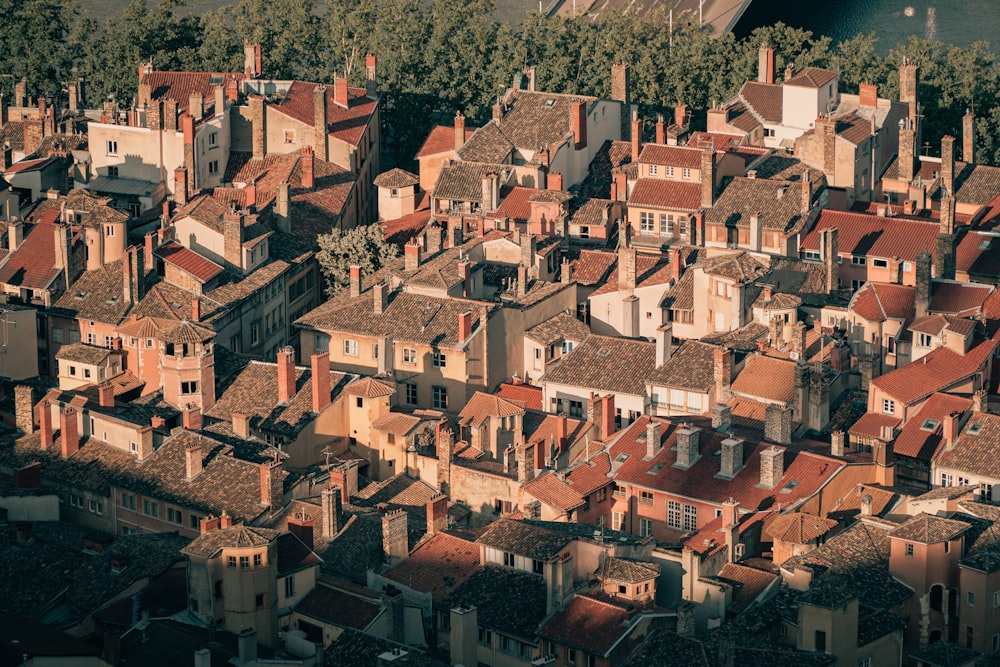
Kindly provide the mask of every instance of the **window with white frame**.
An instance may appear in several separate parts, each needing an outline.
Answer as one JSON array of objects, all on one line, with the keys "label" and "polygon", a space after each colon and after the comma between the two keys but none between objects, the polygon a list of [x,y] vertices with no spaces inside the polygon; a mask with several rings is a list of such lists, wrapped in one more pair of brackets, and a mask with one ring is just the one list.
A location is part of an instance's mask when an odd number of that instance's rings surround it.
[{"label": "window with white frame", "polygon": [[882,410],[884,414],[894,415],[895,409],[895,405],[894,400],[890,399],[883,399]]},{"label": "window with white frame", "polygon": [[652,519],[646,518],[640,518],[639,523],[639,531],[640,537],[644,537],[653,534],[653,523]]},{"label": "window with white frame", "polygon": [[219,173],[219,160],[213,160],[208,163],[208,173],[214,175]]},{"label": "window with white frame", "polygon": [[649,234],[654,232],[655,227],[654,214],[650,212],[640,212],[640,232]]},{"label": "window with white frame", "polygon": [[107,155],[112,156],[116,156],[118,153],[118,146],[117,141],[113,140],[108,140],[106,143]]},{"label": "window with white frame", "polygon": [[686,180],[690,180],[691,176],[691,169],[689,168],[682,168],[682,179]]},{"label": "window with white frame", "polygon": [[952,485],[953,478],[951,474],[942,472],[941,475],[941,486],[947,487]]},{"label": "window with white frame", "polygon": [[441,368],[445,368],[447,364],[447,359],[445,355],[442,351],[438,350],[434,350],[432,356],[432,362],[434,367]]},{"label": "window with white frame", "polygon": [[672,236],[674,232],[674,215],[672,214],[660,213],[659,218],[660,234],[664,236]]},{"label": "window with white frame", "polygon": [[651,176],[657,175],[657,165],[650,164],[649,166],[648,164],[648,174]]},{"label": "window with white frame", "polygon": [[932,346],[932,335],[927,333],[919,333],[918,340],[918,346],[928,348]]},{"label": "window with white frame", "polygon": [[358,356],[358,341],[351,339],[344,339],[344,354],[348,356]]},{"label": "window with white frame", "polygon": [[447,409],[448,405],[448,396],[446,387],[436,386],[432,386],[432,404],[435,409]]},{"label": "window with white frame", "polygon": [[412,364],[416,363],[417,357],[417,353],[415,349],[411,348],[403,348],[402,353],[402,359],[403,363]]},{"label": "window with white frame", "polygon": [[624,529],[623,528],[625,521],[625,512],[612,512],[612,530],[620,531]]},{"label": "window with white frame", "polygon": [[667,517],[666,522],[668,527],[680,530],[682,526],[681,509],[681,503],[671,500],[667,504]]},{"label": "window with white frame", "polygon": [[665,172],[666,170],[666,176],[672,178],[674,177],[674,167],[672,166],[667,166]]},{"label": "window with white frame", "polygon": [[688,531],[695,531],[697,528],[697,506],[685,504],[683,510],[683,530]]}]

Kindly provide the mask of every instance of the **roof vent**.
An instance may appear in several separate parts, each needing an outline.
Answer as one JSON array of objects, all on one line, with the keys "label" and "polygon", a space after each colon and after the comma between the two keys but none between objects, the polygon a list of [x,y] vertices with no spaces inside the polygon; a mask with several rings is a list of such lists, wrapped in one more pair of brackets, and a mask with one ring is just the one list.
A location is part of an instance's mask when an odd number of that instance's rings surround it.
[{"label": "roof vent", "polygon": [[977,435],[980,431],[982,427],[982,423],[975,423],[970,426],[967,431],[967,435]]},{"label": "roof vent", "polygon": [[548,99],[544,102],[543,106],[548,109],[553,108],[555,105],[555,99]]},{"label": "roof vent", "polygon": [[785,494],[790,494],[795,488],[799,484],[798,480],[791,480],[781,489],[780,493]]},{"label": "roof vent", "polygon": [[599,356],[607,356],[610,354],[610,350],[606,348],[600,348],[597,352],[598,357]]}]

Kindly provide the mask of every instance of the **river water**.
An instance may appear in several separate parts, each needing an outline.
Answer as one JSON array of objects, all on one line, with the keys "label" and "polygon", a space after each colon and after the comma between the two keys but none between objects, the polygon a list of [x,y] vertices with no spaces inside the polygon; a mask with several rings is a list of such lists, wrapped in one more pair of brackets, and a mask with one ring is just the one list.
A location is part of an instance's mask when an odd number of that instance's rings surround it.
[{"label": "river water", "polygon": [[874,33],[879,39],[877,50],[884,54],[898,44],[906,42],[911,35],[939,40],[948,44],[967,46],[976,41],[989,41],[993,52],[1000,50],[1000,0],[755,0],[733,31],[739,37],[747,36],[755,27],[781,22],[841,41],[860,33]]}]

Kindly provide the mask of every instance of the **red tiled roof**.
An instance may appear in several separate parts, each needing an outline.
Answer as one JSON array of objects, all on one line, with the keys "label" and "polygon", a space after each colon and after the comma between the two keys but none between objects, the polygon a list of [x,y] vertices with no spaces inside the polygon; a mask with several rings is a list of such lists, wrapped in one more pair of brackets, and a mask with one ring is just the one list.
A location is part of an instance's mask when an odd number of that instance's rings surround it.
[{"label": "red tiled roof", "polygon": [[929,312],[957,315],[973,315],[978,314],[986,300],[996,288],[992,285],[988,285],[954,282],[933,282],[932,287],[932,297],[928,308]]},{"label": "red tiled roof", "polygon": [[367,398],[373,398],[392,395],[397,391],[394,383],[385,381],[370,377],[365,377],[351,383],[344,387],[343,392],[348,395],[360,396]]},{"label": "red tiled roof", "polygon": [[649,143],[644,145],[637,162],[677,167],[699,169],[701,162],[701,150],[690,146],[684,146],[666,145]]},{"label": "red tiled roof", "polygon": [[553,642],[574,648],[590,655],[602,656],[609,652],[622,637],[631,631],[629,620],[629,612],[624,608],[610,602],[578,594],[561,610],[555,613],[539,630],[539,636]]},{"label": "red tiled roof", "polygon": [[315,586],[312,591],[296,605],[296,611],[309,617],[339,626],[363,630],[375,620],[381,612],[380,606],[374,601],[364,599],[321,583]]},{"label": "red tiled roof", "polygon": [[156,249],[155,254],[163,260],[177,267],[191,275],[201,282],[206,283],[223,271],[222,267],[181,245],[175,241],[171,240]]},{"label": "red tiled roof", "polygon": [[503,197],[503,201],[491,217],[495,217],[499,219],[506,218],[519,222],[525,222],[531,218],[531,206],[529,198],[540,190],[517,186],[509,189],[505,188],[506,192]]},{"label": "red tiled roof", "polygon": [[[895,440],[893,449],[896,454],[924,460],[929,462],[942,442],[943,422],[945,416],[955,412],[965,412],[971,407],[971,400],[963,397],[940,393],[932,394],[916,414],[905,424]],[[935,420],[933,424],[927,420]]]},{"label": "red tiled roof", "polygon": [[[637,267],[636,288],[658,285],[666,285],[670,281],[672,274],[669,263],[663,263],[663,258],[659,256],[645,255],[637,255]],[[591,298],[597,296],[618,291],[618,270],[617,265],[604,284],[591,294]]]},{"label": "red tiled roof", "polygon": [[887,283],[866,283],[866,284],[854,294],[848,309],[871,322],[880,322],[889,319],[897,319],[905,322],[912,318],[915,312],[914,297],[915,291],[913,287]]},{"label": "red tiled roof", "polygon": [[525,414],[525,406],[495,395],[477,391],[469,400],[459,414],[458,418],[460,425],[470,425],[478,427],[489,417],[502,417],[520,415]]},{"label": "red tiled roof", "polygon": [[[416,159],[433,155],[438,155],[455,150],[455,131],[454,126],[446,126],[438,125],[432,128],[426,139],[421,147],[417,152],[415,156]],[[473,134],[476,128],[465,127],[465,139],[468,140]]]},{"label": "red tiled roof", "polygon": [[777,574],[736,563],[727,563],[717,576],[721,579],[734,586],[732,598],[732,605],[728,608],[731,613],[739,613],[743,611],[751,604],[778,578]]},{"label": "red tiled roof", "polygon": [[55,232],[58,227],[55,223],[59,216],[59,210],[54,210],[47,213],[24,239],[20,246],[13,252],[0,270],[0,283],[32,289],[47,289],[62,271],[54,266],[56,261],[55,248]]},{"label": "red tiled roof", "polygon": [[[211,116],[215,114],[215,99],[212,82],[212,78],[232,78],[239,75],[205,72],[178,72],[154,71],[144,75],[140,83],[150,86],[151,100],[171,99],[177,102],[179,114],[189,110],[189,99],[192,94],[197,92],[202,94],[204,99],[204,107],[206,116]],[[220,79],[219,85],[225,85]]]},{"label": "red tiled roof", "polygon": [[[371,116],[375,113],[378,101],[367,97],[367,91],[362,88],[348,88],[348,109],[335,104],[335,87],[329,84],[326,88],[327,102],[327,132],[350,145],[358,146]],[[303,123],[312,126],[314,118],[314,91],[317,84],[298,81],[294,81],[280,104],[273,105],[268,109],[285,114]]]},{"label": "red tiled roof", "polygon": [[826,534],[837,525],[837,521],[801,512],[792,512],[775,516],[766,524],[764,532],[776,540],[798,544],[806,544],[819,537]]},{"label": "red tiled roof", "polygon": [[906,405],[911,404],[937,391],[944,390],[980,371],[989,363],[998,341],[995,335],[994,338],[983,340],[968,351],[965,355],[961,355],[945,347],[936,348],[918,361],[909,364],[872,380],[872,386]]},{"label": "red tiled roof", "polygon": [[880,438],[882,434],[882,427],[888,427],[895,429],[902,421],[894,416],[878,413],[866,413],[848,429],[850,434],[870,438]]},{"label": "red tiled roof", "polygon": [[778,401],[788,404],[792,402],[794,391],[794,379],[796,362],[760,355],[752,355],[747,361],[743,369],[732,383],[732,390],[734,394],[745,397],[759,398],[769,401]]},{"label": "red tiled roof", "polygon": [[30,160],[23,160],[14,164],[4,172],[7,175],[19,173],[35,169],[40,169],[44,167],[49,163],[55,161],[56,157],[51,157],[47,158],[43,158]]},{"label": "red tiled roof", "polygon": [[388,579],[396,581],[418,591],[431,593],[432,599],[436,602],[443,598],[455,588],[470,578],[480,568],[480,555],[479,546],[473,542],[445,533],[437,533],[413,551],[405,561],[384,575]]},{"label": "red tiled roof", "polygon": [[542,410],[542,392],[541,388],[526,384],[508,383],[502,383],[495,393],[497,397],[508,400],[521,402],[529,409],[540,411]]},{"label": "red tiled roof", "polygon": [[552,471],[547,471],[521,486],[522,491],[541,502],[564,512],[570,511],[584,505],[584,498],[580,493],[560,479]]},{"label": "red tiled roof", "polygon": [[956,248],[956,270],[960,273],[966,273],[971,276],[995,279],[1000,277],[1000,240],[996,236],[984,234],[975,230],[971,230],[963,235]]},{"label": "red tiled roof", "polygon": [[651,460],[646,460],[646,442],[638,438],[645,435],[649,416],[640,418],[618,436],[609,449],[612,457],[617,462],[623,454],[627,457],[620,465],[615,476],[616,481],[661,491],[670,494],[717,504],[732,498],[743,508],[753,511],[764,509],[778,503],[787,507],[812,496],[844,466],[843,462],[813,453],[784,448],[784,474],[773,490],[760,487],[760,453],[770,446],[766,443],[744,442],[744,466],[732,480],[716,478],[719,471],[719,460],[713,454],[730,435],[713,431],[701,431],[700,457],[688,470],[673,468],[676,458],[676,432],[680,425],[661,418],[662,450]]},{"label": "red tiled roof", "polygon": [[785,81],[784,84],[788,85],[804,87],[818,88],[832,81],[840,75],[837,71],[830,70],[809,66],[794,74],[792,78]]},{"label": "red tiled roof", "polygon": [[603,450],[572,466],[567,472],[567,481],[578,494],[585,496],[610,484],[611,480],[608,476],[611,470],[610,458],[607,452]]},{"label": "red tiled roof", "polygon": [[937,223],[824,209],[814,227],[802,240],[801,249],[819,251],[819,231],[830,228],[838,228],[838,249],[841,254],[887,258],[898,257],[904,261],[915,262],[917,254],[924,251],[933,253],[939,228]]},{"label": "red tiled roof", "polygon": [[741,147],[744,139],[743,135],[718,132],[706,132],[698,131],[692,133],[688,140],[688,146],[698,147],[707,142],[711,142],[715,151],[724,151],[733,150]]},{"label": "red tiled roof", "polygon": [[[761,121],[777,124],[781,123],[783,116],[783,92],[780,85],[763,83],[748,80],[741,88],[738,98],[749,107],[754,116],[759,117]],[[752,128],[753,124],[745,121],[742,125],[733,122],[736,118],[731,118],[730,122],[741,129],[748,130]]]},{"label": "red tiled roof", "polygon": [[572,275],[575,281],[583,285],[595,285],[603,280],[617,260],[617,253],[601,250],[582,250],[578,259],[573,262]]},{"label": "red tiled roof", "polygon": [[659,208],[671,210],[694,211],[699,209],[701,204],[701,187],[699,182],[686,182],[655,178],[639,178],[627,202],[630,207],[638,207]]}]

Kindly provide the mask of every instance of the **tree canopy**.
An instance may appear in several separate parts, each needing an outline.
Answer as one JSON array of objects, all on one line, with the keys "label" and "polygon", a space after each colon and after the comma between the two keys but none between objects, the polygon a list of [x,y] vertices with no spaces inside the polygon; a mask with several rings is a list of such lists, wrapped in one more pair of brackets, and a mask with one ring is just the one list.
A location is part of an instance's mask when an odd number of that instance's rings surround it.
[{"label": "tree canopy", "polygon": [[[345,75],[356,85],[363,85],[365,54],[377,53],[387,162],[407,166],[432,125],[449,119],[461,109],[471,125],[488,121],[493,102],[522,67],[534,64],[538,89],[609,97],[611,67],[616,62],[631,63],[632,97],[645,115],[668,111],[681,100],[702,123],[705,109],[734,95],[745,80],[754,78],[759,45],[774,45],[779,74],[788,63],[798,67],[812,65],[840,70],[845,92],[856,92],[860,82],[877,84],[882,97],[898,96],[898,64],[905,55],[919,64],[925,139],[935,152],[942,134],[958,134],[965,109],[976,110],[979,161],[1000,165],[1000,64],[985,42],[963,48],[914,37],[882,58],[875,49],[875,34],[859,35],[835,45],[830,38],[780,24],[759,28],[742,40],[729,33],[714,37],[695,23],[675,23],[671,35],[663,13],[613,15],[602,21],[531,14],[516,28],[495,21],[493,0],[242,0],[199,16],[182,14],[184,0],[134,0],[123,13],[100,26],[79,10],[74,0],[0,0],[0,72],[28,78],[33,94],[60,95],[73,67],[88,80],[88,105],[97,106],[110,97],[125,105],[136,95],[136,65],[151,59],[157,69],[200,71],[241,71],[243,41],[261,41],[265,77],[326,81]],[[0,88],[9,90],[12,80],[0,78]]]},{"label": "tree canopy", "polygon": [[320,250],[316,256],[327,282],[326,291],[329,296],[333,296],[348,286],[350,266],[355,265],[360,267],[362,276],[369,276],[398,256],[398,247],[386,241],[379,224],[363,225],[344,232],[336,230],[318,237]]}]

